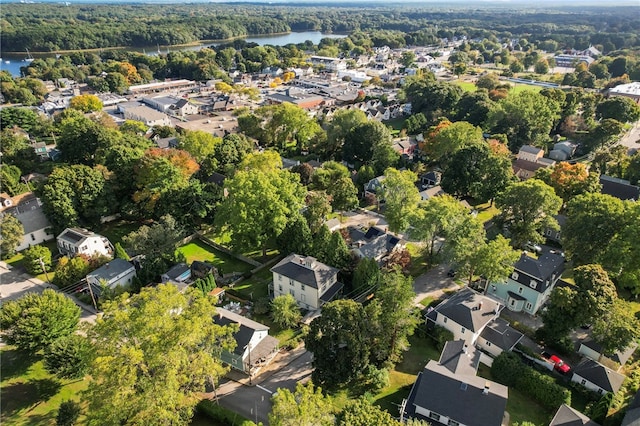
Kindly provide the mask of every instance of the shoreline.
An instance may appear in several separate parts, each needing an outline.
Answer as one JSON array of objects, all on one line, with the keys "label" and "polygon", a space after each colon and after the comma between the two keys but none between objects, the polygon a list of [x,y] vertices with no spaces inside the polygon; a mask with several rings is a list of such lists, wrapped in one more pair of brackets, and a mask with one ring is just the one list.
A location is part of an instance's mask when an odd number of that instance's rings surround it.
[{"label": "shoreline", "polygon": [[[296,31],[291,31],[287,32],[281,32],[265,34],[239,36],[226,39],[208,39],[195,41],[190,43],[171,45],[145,46],[115,46],[98,48],[63,50],[49,51],[29,51],[32,55],[37,56],[78,53],[91,52],[97,52],[114,50],[137,49],[147,49],[147,48],[160,50],[160,54],[166,54],[166,49],[201,46],[216,43],[228,43],[240,39],[267,37],[286,35],[296,33]],[[25,54],[27,52],[17,51],[3,51],[1,55],[17,56]],[[324,33],[317,31],[323,34],[331,35],[340,33]],[[301,33],[311,31],[298,31]]]}]

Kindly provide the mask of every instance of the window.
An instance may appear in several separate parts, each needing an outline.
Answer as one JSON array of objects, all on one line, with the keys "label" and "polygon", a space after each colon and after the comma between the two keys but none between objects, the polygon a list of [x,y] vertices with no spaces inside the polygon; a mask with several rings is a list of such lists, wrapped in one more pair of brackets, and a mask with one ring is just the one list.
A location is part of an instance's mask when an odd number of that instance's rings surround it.
[{"label": "window", "polygon": [[518,274],[518,273],[514,271],[512,274],[512,279],[517,280],[519,275]]},{"label": "window", "polygon": [[601,394],[603,393],[603,389],[598,389],[598,393]]},{"label": "window", "polygon": [[497,290],[497,289],[496,285],[491,285],[491,290],[492,292],[496,292]]},{"label": "window", "polygon": [[461,329],[461,333],[463,334],[467,331],[466,330],[463,326]]},{"label": "window", "polygon": [[510,300],[510,304],[512,307],[515,306],[515,301],[516,300],[512,299]]},{"label": "window", "polygon": [[491,346],[491,342],[486,341],[488,342],[486,342],[487,347],[490,347]]},{"label": "window", "polygon": [[301,300],[303,303],[306,302],[306,296],[303,292],[303,294],[301,294]]},{"label": "window", "polygon": [[304,293],[305,289],[305,285],[301,283],[300,286],[301,289]]},{"label": "window", "polygon": [[440,421],[440,415],[436,413],[432,412],[429,413],[429,418]]},{"label": "window", "polygon": [[581,380],[581,385],[585,385],[586,384],[586,380],[584,379]]},{"label": "window", "polygon": [[35,241],[36,239],[34,234],[32,232],[31,237],[32,241]]},{"label": "window", "polygon": [[279,286],[279,290],[282,294],[283,290],[282,286],[280,283],[279,285],[278,288]]},{"label": "window", "polygon": [[520,287],[518,289],[518,294],[522,294],[523,293],[523,289],[524,288]]},{"label": "window", "polygon": [[453,420],[449,420],[448,422],[448,426],[458,426],[461,424],[459,423],[458,422]]},{"label": "window", "polygon": [[282,275],[278,275],[278,280],[281,281],[282,281]]},{"label": "window", "polygon": [[526,310],[531,311],[533,306],[530,302],[527,302],[525,306]]},{"label": "window", "polygon": [[447,317],[444,317],[443,320],[444,323],[447,323]]},{"label": "window", "polygon": [[292,289],[290,289],[290,293],[295,299],[295,291]]},{"label": "window", "polygon": [[530,283],[530,287],[535,289],[537,286],[537,282],[535,280],[531,280]]},{"label": "window", "polygon": [[291,278],[289,281],[290,286],[294,286],[294,282]]}]

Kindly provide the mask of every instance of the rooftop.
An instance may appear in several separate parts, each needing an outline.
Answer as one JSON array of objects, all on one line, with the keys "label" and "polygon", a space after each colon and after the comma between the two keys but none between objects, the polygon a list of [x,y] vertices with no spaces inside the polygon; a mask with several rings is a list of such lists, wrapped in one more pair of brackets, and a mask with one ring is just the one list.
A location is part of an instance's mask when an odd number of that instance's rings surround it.
[{"label": "rooftop", "polygon": [[333,284],[337,275],[338,269],[326,265],[309,256],[306,257],[295,254],[290,254],[273,267],[271,270],[273,272],[315,288],[320,289],[323,284]]},{"label": "rooftop", "polygon": [[117,277],[122,274],[131,270],[135,270],[134,266],[129,262],[122,259],[117,258],[88,274],[87,277],[92,277],[98,280],[104,279],[108,284]]},{"label": "rooftop", "polygon": [[492,321],[497,314],[502,309],[502,305],[497,302],[474,291],[469,288],[464,288],[436,307],[435,311],[450,319],[470,331],[477,332],[487,324]]},{"label": "rooftop", "polygon": [[587,358],[580,362],[574,369],[574,374],[579,376],[598,386],[608,392],[617,392],[620,388],[623,382],[626,377],[608,368],[597,362]]}]

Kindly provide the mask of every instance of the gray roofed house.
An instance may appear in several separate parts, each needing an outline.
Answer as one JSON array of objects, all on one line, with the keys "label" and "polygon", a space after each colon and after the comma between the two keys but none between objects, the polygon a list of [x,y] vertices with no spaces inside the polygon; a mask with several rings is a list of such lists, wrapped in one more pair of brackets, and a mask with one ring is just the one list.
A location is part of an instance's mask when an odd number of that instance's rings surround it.
[{"label": "gray roofed house", "polygon": [[54,234],[49,232],[51,224],[43,212],[40,200],[31,193],[16,197],[10,200],[18,199],[15,204],[5,209],[0,215],[7,214],[11,214],[19,220],[23,227],[23,235],[20,244],[16,247],[16,251],[21,251],[35,245],[45,242],[54,238]]},{"label": "gray roofed house", "polygon": [[635,185],[631,185],[630,181],[616,178],[604,175],[600,175],[600,179],[599,181],[602,186],[601,191],[602,194],[610,195],[623,200],[631,200],[636,201],[640,200],[640,187]]},{"label": "gray roofed house", "polygon": [[585,358],[573,369],[573,375],[571,381],[581,384],[591,390],[600,394],[608,392],[617,392],[620,388],[623,382],[626,377],[618,373],[591,359]]},{"label": "gray roofed house", "polygon": [[486,326],[498,317],[503,307],[501,304],[490,298],[480,294],[467,287],[459,291],[432,310],[427,313],[427,323],[431,322],[452,332],[456,340],[462,339],[471,345],[475,345],[478,338]]},{"label": "gray roofed house", "polygon": [[504,351],[511,351],[518,343],[522,339],[524,335],[516,329],[512,328],[508,322],[500,318],[496,318],[484,328],[479,337],[477,343],[480,348],[494,356],[497,356]]},{"label": "gray roofed house", "polygon": [[162,283],[166,283],[170,282],[177,286],[181,291],[185,290],[191,278],[191,268],[185,263],[178,263],[169,269],[168,271],[161,275],[161,279]]},{"label": "gray roofed house", "polygon": [[503,422],[508,396],[508,390],[505,386],[480,377],[476,376],[476,351],[471,345],[465,350],[463,341],[447,342],[438,362],[431,360],[419,375],[411,390],[405,408],[405,414],[409,417],[428,421],[431,425],[452,425],[461,424],[467,426],[500,426]]},{"label": "gray roofed house", "polygon": [[220,308],[216,308],[216,314],[214,318],[216,324],[224,326],[237,324],[237,331],[233,333],[233,337],[236,342],[236,348],[232,351],[223,351],[221,355],[221,360],[229,365],[233,368],[244,372],[251,375],[256,374],[259,368],[269,363],[277,353],[279,342],[276,338],[268,335],[269,327],[226,309]]},{"label": "gray roofed house", "polygon": [[621,424],[621,426],[640,426],[640,390],[635,395],[633,399],[627,407],[627,411]]},{"label": "gray roofed house", "polygon": [[549,426],[599,426],[599,425],[586,416],[580,412],[569,406],[563,403],[558,409],[555,414],[553,418],[549,424]]},{"label": "gray roofed house", "polygon": [[626,364],[637,348],[637,343],[633,342],[623,351],[618,351],[613,354],[604,354],[602,347],[599,343],[591,339],[585,339],[580,344],[578,351],[581,354],[595,361],[602,362],[609,360],[622,365]]},{"label": "gray roofed house", "polygon": [[337,295],[344,285],[337,281],[338,270],[323,263],[310,256],[305,257],[297,254],[290,254],[272,268],[274,297],[290,293],[296,300],[299,306],[305,309],[318,309],[326,302]]},{"label": "gray roofed house", "polygon": [[360,258],[370,258],[379,261],[392,252],[397,249],[403,247],[401,238],[378,227],[373,226],[364,231],[355,227],[349,227],[348,230],[351,241],[350,245],[353,253]]},{"label": "gray roofed house", "polygon": [[487,294],[503,301],[507,308],[515,312],[526,312],[534,315],[546,301],[564,271],[565,265],[565,258],[559,253],[546,252],[536,259],[524,252],[514,266],[514,270],[505,283],[493,283],[487,287]]},{"label": "gray roofed house", "polygon": [[136,270],[132,263],[122,259],[117,258],[88,274],[87,275],[87,282],[99,291],[103,284],[110,288],[115,288],[118,286],[125,287],[125,288],[130,286],[134,277],[136,276]]}]

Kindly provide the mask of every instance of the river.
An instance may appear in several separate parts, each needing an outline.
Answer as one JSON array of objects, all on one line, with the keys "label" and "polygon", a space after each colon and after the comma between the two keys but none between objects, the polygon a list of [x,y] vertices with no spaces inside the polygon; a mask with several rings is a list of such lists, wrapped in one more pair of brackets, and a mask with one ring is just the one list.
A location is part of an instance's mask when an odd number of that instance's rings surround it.
[{"label": "river", "polygon": [[[296,44],[303,43],[308,40],[312,42],[315,46],[320,42],[322,38],[343,38],[347,35],[329,34],[324,34],[318,31],[307,31],[305,32],[293,32],[285,34],[259,36],[255,36],[244,38],[248,42],[254,42],[260,45],[266,45],[283,46],[289,44]],[[0,65],[0,70],[7,70],[14,76],[20,76],[20,68],[30,64],[25,60],[27,57],[27,53],[20,55],[3,55]],[[178,46],[160,47],[160,50],[163,54],[169,51],[190,50],[198,50],[204,47],[215,46],[220,43],[210,43],[193,46]],[[157,53],[159,47],[150,47],[144,48],[131,48],[131,50],[153,54]],[[52,52],[43,54],[34,54],[33,57],[52,57],[56,54]]]}]

